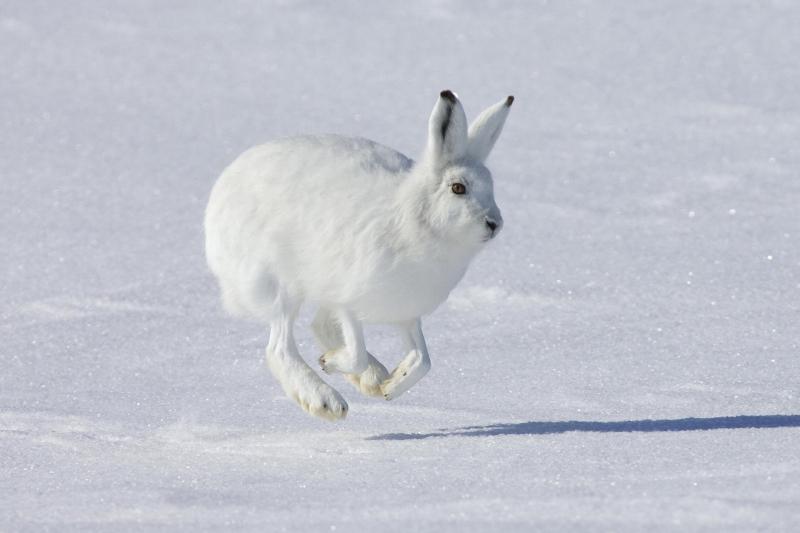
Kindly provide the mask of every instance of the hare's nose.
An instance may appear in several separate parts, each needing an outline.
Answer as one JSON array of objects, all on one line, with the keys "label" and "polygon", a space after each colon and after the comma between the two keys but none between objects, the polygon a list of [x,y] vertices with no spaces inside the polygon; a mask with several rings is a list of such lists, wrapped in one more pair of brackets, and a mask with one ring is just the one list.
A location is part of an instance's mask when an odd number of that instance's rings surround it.
[{"label": "hare's nose", "polygon": [[497,227],[497,223],[494,221],[490,219],[486,219],[486,225],[488,226],[492,233],[494,233]]}]

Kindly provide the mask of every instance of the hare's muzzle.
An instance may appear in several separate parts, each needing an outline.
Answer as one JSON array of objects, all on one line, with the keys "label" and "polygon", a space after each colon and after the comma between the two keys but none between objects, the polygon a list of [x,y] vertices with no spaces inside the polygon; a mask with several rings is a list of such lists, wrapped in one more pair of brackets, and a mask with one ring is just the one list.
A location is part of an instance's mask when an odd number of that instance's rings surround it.
[{"label": "hare's muzzle", "polygon": [[496,234],[497,233],[500,226],[497,221],[494,220],[489,218],[486,218],[486,225],[488,228],[490,232],[489,238],[493,238]]}]

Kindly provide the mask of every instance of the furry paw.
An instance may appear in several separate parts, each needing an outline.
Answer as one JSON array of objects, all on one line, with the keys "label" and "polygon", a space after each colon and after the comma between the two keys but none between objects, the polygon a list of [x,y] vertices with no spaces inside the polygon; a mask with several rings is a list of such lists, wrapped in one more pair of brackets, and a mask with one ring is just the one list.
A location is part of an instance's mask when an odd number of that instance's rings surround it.
[{"label": "furry paw", "polygon": [[289,396],[298,403],[298,405],[311,415],[324,419],[333,421],[342,419],[346,417],[348,410],[348,404],[338,392],[323,382],[314,387],[302,387],[290,392]]},{"label": "furry paw", "polygon": [[376,359],[371,354],[368,368],[360,374],[345,374],[345,378],[351,383],[363,394],[368,396],[379,397],[384,396],[380,386],[389,376],[388,370]]},{"label": "furry paw", "polygon": [[330,374],[338,370],[333,362],[335,353],[337,353],[333,350],[330,350],[321,355],[318,360],[321,370],[326,373]]},{"label": "furry paw", "polygon": [[358,361],[344,348],[332,350],[327,350],[318,360],[321,368],[324,372],[330,374],[334,372],[349,374],[358,374],[366,370],[367,368],[363,361]]},{"label": "furry paw", "polygon": [[415,384],[427,373],[430,368],[430,363],[428,359],[423,359],[420,353],[416,350],[412,350],[401,362],[388,378],[381,383],[380,387],[383,397],[387,400],[391,400],[399,396],[408,390]]}]

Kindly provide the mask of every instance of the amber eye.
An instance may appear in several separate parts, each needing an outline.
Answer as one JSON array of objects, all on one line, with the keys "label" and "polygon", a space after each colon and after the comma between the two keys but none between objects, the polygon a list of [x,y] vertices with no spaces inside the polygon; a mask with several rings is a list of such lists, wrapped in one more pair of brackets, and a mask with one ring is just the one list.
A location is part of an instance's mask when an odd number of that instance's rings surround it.
[{"label": "amber eye", "polygon": [[466,188],[464,184],[458,182],[451,184],[451,190],[454,194],[461,195],[465,194],[466,192]]}]

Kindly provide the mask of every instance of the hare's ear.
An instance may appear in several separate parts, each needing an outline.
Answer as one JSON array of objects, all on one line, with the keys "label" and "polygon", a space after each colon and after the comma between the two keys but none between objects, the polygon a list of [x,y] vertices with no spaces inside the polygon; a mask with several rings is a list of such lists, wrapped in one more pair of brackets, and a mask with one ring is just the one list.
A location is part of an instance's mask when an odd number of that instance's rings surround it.
[{"label": "hare's ear", "polygon": [[480,162],[484,162],[488,156],[501,132],[511,106],[514,100],[514,96],[508,96],[507,98],[483,111],[473,122],[469,128],[467,154],[472,158]]},{"label": "hare's ear", "polygon": [[467,122],[463,108],[456,95],[450,90],[442,91],[429,119],[429,131],[427,151],[427,157],[438,166],[443,166],[463,157],[466,153],[467,145]]}]

